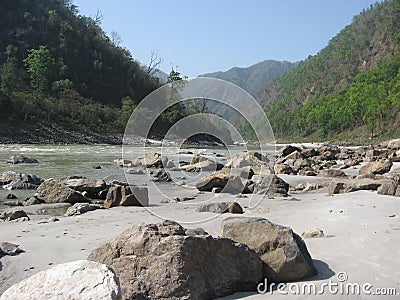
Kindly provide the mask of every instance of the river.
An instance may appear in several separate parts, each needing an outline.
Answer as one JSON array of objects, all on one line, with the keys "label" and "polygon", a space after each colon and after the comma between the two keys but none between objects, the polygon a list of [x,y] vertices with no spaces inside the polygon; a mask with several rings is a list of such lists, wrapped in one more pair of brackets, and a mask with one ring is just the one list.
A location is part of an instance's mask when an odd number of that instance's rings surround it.
[{"label": "river", "polygon": [[[124,169],[114,163],[113,160],[122,156],[122,146],[114,145],[21,145],[17,144],[9,145],[4,145],[0,144],[0,172],[7,171],[14,171],[27,174],[34,174],[44,179],[53,178],[58,179],[69,176],[83,176],[89,178],[101,178],[107,181],[111,179],[125,180]],[[191,147],[182,149],[177,147],[146,147],[146,151],[151,152],[159,152],[166,156],[177,164],[180,161],[190,161],[193,154],[202,154],[216,160],[221,163],[225,162],[228,156],[244,150],[244,147],[236,146],[230,149],[230,154],[224,147],[195,148]],[[11,156],[21,154],[39,160],[40,164],[18,164],[14,165],[6,163]],[[132,146],[130,148],[124,147],[125,158],[133,159],[143,153],[143,147]],[[12,193],[18,196],[21,200],[34,194],[36,190],[13,190]],[[148,176],[138,175],[127,175],[138,184],[147,184],[149,180]],[[191,173],[185,173],[185,182],[191,182],[196,180],[205,174]],[[11,192],[0,188],[0,203],[6,201],[6,195]],[[173,178],[182,177],[182,172],[170,172]],[[101,169],[94,168],[101,165]]]}]

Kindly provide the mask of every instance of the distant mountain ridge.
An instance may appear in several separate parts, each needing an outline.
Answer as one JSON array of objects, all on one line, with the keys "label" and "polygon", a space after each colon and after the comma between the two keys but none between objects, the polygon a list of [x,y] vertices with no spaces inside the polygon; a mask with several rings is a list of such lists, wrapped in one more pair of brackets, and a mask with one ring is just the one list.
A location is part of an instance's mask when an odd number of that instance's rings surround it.
[{"label": "distant mountain ridge", "polygon": [[204,74],[198,77],[207,77],[221,79],[235,84],[242,88],[248,92],[253,95],[257,93],[261,89],[272,82],[277,78],[282,75],[291,70],[297,63],[285,61],[265,60],[249,67],[242,68],[238,67],[231,68],[227,71],[222,71]]}]

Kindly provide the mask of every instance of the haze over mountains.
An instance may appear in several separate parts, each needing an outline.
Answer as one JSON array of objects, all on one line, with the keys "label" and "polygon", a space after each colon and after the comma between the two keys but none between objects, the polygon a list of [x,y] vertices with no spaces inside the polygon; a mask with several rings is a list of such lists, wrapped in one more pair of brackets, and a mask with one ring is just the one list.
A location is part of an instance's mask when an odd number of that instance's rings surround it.
[{"label": "haze over mountains", "polygon": [[297,63],[285,61],[266,60],[250,66],[241,68],[239,67],[234,67],[226,71],[222,71],[204,74],[198,77],[208,77],[220,79],[233,83],[244,89],[248,92],[253,95],[261,89],[272,82],[278,77],[284,74],[292,69]]}]

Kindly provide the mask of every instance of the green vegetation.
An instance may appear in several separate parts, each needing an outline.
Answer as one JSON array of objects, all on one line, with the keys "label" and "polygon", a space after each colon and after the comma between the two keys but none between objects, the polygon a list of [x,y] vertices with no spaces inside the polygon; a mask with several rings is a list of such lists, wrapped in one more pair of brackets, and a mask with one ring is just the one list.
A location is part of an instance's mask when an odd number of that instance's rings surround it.
[{"label": "green vegetation", "polygon": [[400,0],[391,0],[376,4],[355,17],[352,23],[331,40],[328,45],[315,56],[311,56],[263,90],[259,92],[257,98],[264,107],[276,135],[278,139],[293,140],[350,139],[354,137],[366,139],[373,137],[378,139],[399,134],[400,114]]},{"label": "green vegetation", "polygon": [[112,42],[100,27],[100,20],[79,15],[76,7],[66,0],[15,0],[11,1],[2,1],[0,15],[0,114],[3,124],[27,128],[50,128],[103,133],[122,133],[128,118],[134,107],[148,94],[160,86],[160,82],[143,69],[138,62],[134,61],[129,51]]}]

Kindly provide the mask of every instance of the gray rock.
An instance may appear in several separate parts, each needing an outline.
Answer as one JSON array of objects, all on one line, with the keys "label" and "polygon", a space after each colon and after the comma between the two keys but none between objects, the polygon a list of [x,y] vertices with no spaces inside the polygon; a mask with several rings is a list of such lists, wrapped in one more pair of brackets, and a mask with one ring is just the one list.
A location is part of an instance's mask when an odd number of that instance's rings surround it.
[{"label": "gray rock", "polygon": [[104,180],[100,179],[89,179],[84,177],[75,176],[71,177],[70,177],[60,180],[60,184],[62,185],[70,188],[81,193],[86,192],[88,197],[91,198],[97,198],[97,197],[99,193],[107,188],[107,186]]},{"label": "gray rock", "polygon": [[275,164],[274,167],[274,173],[277,174],[293,174],[293,170],[292,169],[289,165],[285,164]]},{"label": "gray rock", "polygon": [[18,247],[20,246],[19,245],[10,243],[8,242],[2,242],[0,245],[0,258],[3,256],[7,255],[11,256],[15,256],[21,253],[26,252]]},{"label": "gray rock", "polygon": [[133,168],[128,170],[128,173],[134,175],[142,175],[146,174],[145,169],[144,169],[140,167],[136,167],[138,168]]},{"label": "gray rock", "polygon": [[395,150],[400,149],[400,139],[392,139],[394,140],[390,140],[388,143],[387,147],[390,149],[391,149]]},{"label": "gray rock", "polygon": [[6,199],[18,199],[18,197],[16,195],[12,194],[8,194],[6,197]]},{"label": "gray rock", "polygon": [[41,204],[44,203],[43,201],[36,196],[32,196],[34,197],[27,198],[24,203],[24,206],[28,206]]},{"label": "gray rock", "polygon": [[0,220],[9,221],[18,220],[16,219],[21,219],[25,218],[25,220],[29,220],[29,218],[25,211],[21,210],[12,210],[14,211],[2,212],[0,214]]},{"label": "gray rock", "polygon": [[5,172],[1,172],[0,175],[0,185],[2,185],[4,189],[8,190],[21,189],[36,189],[43,181],[42,179],[37,176],[33,174],[25,174],[12,171],[7,171]]},{"label": "gray rock", "polygon": [[242,181],[240,177],[236,176],[230,176],[222,172],[218,172],[218,173],[206,175],[195,183],[195,187],[200,191],[212,191],[212,189],[216,187],[222,189],[221,192],[225,192],[234,194],[243,192],[246,188],[246,182]]},{"label": "gray rock", "polygon": [[262,277],[262,262],[256,253],[243,244],[238,244],[229,239],[221,238],[214,238],[208,235],[202,235],[190,236],[186,235],[184,228],[177,223],[170,221],[165,221],[158,224],[149,224],[128,229],[107,243],[92,251],[88,258],[109,265],[116,272],[121,284],[123,299],[132,299],[134,294],[139,293],[152,299],[213,299],[242,291],[255,290],[256,286]]},{"label": "gray rock", "polygon": [[223,167],[223,165],[215,161],[210,160],[206,159],[207,160],[202,160],[198,162],[193,164],[189,164],[184,166],[181,166],[181,170],[188,172],[192,172],[209,171],[217,171],[222,169]]},{"label": "gray rock", "polygon": [[94,211],[95,210],[104,208],[102,205],[86,203],[75,203],[75,204],[68,208],[64,216],[69,216],[80,215],[90,211]]},{"label": "gray rock", "polygon": [[291,228],[271,223],[267,219],[257,218],[230,217],[222,220],[221,231],[222,236],[247,245],[258,254],[264,263],[263,272],[263,276],[274,282],[285,282],[302,280],[316,275],[317,271],[314,265],[305,243],[300,236],[293,232]]},{"label": "gray rock", "polygon": [[284,197],[288,196],[289,184],[279,177],[275,175],[269,175],[265,176],[261,175],[255,175],[251,178],[253,183],[252,186],[253,193],[265,193],[271,197]]},{"label": "gray rock", "polygon": [[328,183],[327,187],[329,195],[335,194],[352,192],[362,190],[376,191],[384,182],[385,181],[379,181],[371,179],[366,178],[364,179],[355,179],[345,180],[347,179],[341,180],[337,179],[332,181]]},{"label": "gray rock", "polygon": [[297,147],[290,145],[288,145],[279,150],[279,154],[281,157],[285,157],[292,153],[292,152],[299,151],[300,153],[300,149]]},{"label": "gray rock", "polygon": [[342,170],[338,169],[324,169],[319,171],[318,176],[325,177],[347,177],[347,176]]},{"label": "gray rock", "polygon": [[203,204],[196,209],[197,212],[209,212],[223,214],[221,213],[226,213],[243,214],[243,210],[239,203],[235,202],[219,202],[217,203]]},{"label": "gray rock", "polygon": [[146,187],[132,186],[126,186],[116,185],[111,187],[110,187],[105,201],[104,202],[104,207],[109,208],[117,206],[149,206],[148,190]]},{"label": "gray rock", "polygon": [[10,157],[10,158],[7,162],[7,163],[16,164],[36,164],[40,162],[36,159],[31,158],[21,155],[17,155]]},{"label": "gray rock", "polygon": [[390,182],[383,183],[379,188],[378,186],[377,192],[378,194],[394,196],[396,195],[396,191],[399,185],[398,182],[397,182],[393,180],[388,181]]},{"label": "gray rock", "polygon": [[304,238],[320,238],[325,237],[325,235],[322,229],[317,228],[313,228],[311,229],[306,230],[300,235]]},{"label": "gray rock", "polygon": [[151,180],[157,182],[171,182],[172,180],[172,179],[169,173],[163,169],[158,169],[160,170],[156,170],[153,174]]},{"label": "gray rock", "polygon": [[14,285],[5,291],[0,298],[1,300],[22,299],[38,300],[49,299],[121,299],[118,279],[112,269],[103,264],[91,261],[82,260],[56,265],[47,270],[38,273]]},{"label": "gray rock", "polygon": [[61,184],[53,179],[48,179],[41,184],[37,189],[37,197],[46,203],[65,203],[74,204],[76,203],[91,202],[80,193],[72,189]]},{"label": "gray rock", "polygon": [[238,153],[233,155],[229,158],[228,159],[225,165],[225,167],[234,169],[232,168],[252,167],[253,171],[256,168],[268,168],[269,170],[269,160],[267,156],[257,152],[250,151],[248,152],[242,153]]},{"label": "gray rock", "polygon": [[3,204],[7,206],[11,206],[13,207],[18,206],[22,206],[24,205],[22,201],[17,200],[13,200],[11,201],[5,201]]},{"label": "gray rock", "polygon": [[168,159],[167,157],[163,156],[159,153],[145,153],[145,155],[136,159],[132,162],[132,166],[143,166],[147,168],[159,168],[163,167],[167,165]]}]

